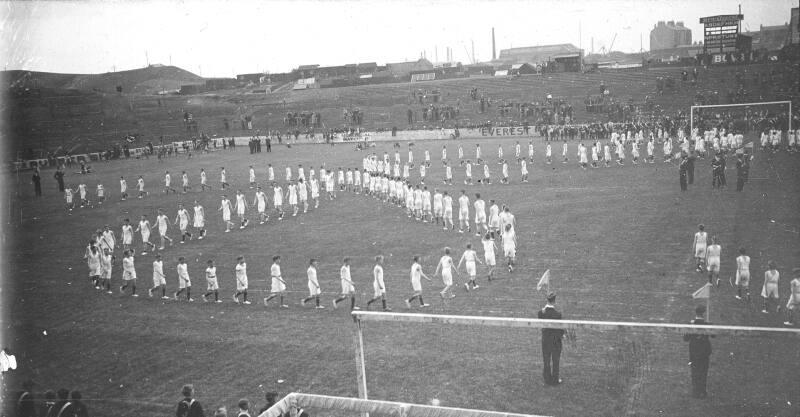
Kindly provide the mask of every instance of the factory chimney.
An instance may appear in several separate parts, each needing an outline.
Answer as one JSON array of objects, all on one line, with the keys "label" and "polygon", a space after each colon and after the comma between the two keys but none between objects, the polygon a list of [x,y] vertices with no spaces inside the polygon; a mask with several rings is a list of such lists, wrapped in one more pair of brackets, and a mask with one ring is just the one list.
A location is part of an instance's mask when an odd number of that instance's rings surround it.
[{"label": "factory chimney", "polygon": [[495,30],[493,26],[492,31],[492,60],[495,60],[496,58],[495,39]]}]

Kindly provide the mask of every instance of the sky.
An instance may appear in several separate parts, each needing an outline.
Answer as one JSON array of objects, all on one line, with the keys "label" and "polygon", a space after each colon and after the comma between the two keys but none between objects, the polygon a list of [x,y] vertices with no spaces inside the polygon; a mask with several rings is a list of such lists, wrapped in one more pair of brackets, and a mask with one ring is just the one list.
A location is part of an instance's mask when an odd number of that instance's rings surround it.
[{"label": "sky", "polygon": [[564,43],[572,43],[590,52],[593,38],[594,51],[610,45],[616,33],[613,50],[636,52],[649,49],[649,32],[659,20],[683,21],[692,31],[693,41],[703,39],[699,17],[735,13],[740,3],[744,14],[743,29],[757,31],[760,25],[777,25],[789,22],[790,8],[799,5],[797,0],[521,0],[423,1],[414,0],[224,1],[197,0],[83,1],[0,1],[0,54],[5,68],[68,73],[98,73],[138,68],[151,64],[175,65],[205,77],[232,77],[240,73],[267,72],[285,72],[304,64],[337,65],[364,62],[384,63],[418,59],[424,51],[429,60],[445,61],[446,47],[450,47],[455,61],[469,63],[474,59],[479,62],[491,59],[491,28],[495,27],[497,54],[503,48]]}]

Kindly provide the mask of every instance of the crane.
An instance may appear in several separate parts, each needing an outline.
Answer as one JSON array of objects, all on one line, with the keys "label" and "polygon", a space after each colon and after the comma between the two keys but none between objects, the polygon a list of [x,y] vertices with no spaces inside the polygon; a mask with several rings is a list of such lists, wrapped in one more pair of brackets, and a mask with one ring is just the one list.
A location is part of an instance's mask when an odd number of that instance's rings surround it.
[{"label": "crane", "polygon": [[613,38],[612,39],[611,43],[607,51],[607,53],[611,53],[613,49],[613,45],[617,36],[617,33],[615,33]]}]

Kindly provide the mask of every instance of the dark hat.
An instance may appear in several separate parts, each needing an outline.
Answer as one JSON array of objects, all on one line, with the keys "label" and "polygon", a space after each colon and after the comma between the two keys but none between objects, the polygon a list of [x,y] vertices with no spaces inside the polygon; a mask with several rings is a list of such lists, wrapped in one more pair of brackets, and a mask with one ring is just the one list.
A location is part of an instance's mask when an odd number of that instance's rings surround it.
[{"label": "dark hat", "polygon": [[556,299],[556,293],[554,292],[550,292],[549,294],[548,292],[547,298],[546,298],[548,302],[554,302]]}]

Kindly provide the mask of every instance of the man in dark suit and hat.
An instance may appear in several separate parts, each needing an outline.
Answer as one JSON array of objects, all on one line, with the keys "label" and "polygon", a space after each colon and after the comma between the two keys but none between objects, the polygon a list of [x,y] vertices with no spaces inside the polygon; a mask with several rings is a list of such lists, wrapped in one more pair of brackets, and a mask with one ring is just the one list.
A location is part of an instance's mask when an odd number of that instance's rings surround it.
[{"label": "man in dark suit and hat", "polygon": [[[696,398],[707,398],[707,393],[706,387],[708,371],[710,362],[710,357],[712,350],[710,340],[713,336],[698,334],[686,334],[683,339],[689,342],[689,357],[691,370],[692,388],[692,395]],[[699,305],[695,308],[696,318],[689,323],[699,325],[710,324],[705,320],[706,308],[704,305]]]},{"label": "man in dark suit and hat", "polygon": [[[543,374],[544,382],[549,385],[559,385],[562,381],[559,376],[559,365],[562,348],[562,340],[564,333],[563,329],[542,328],[542,350],[544,362]],[[562,314],[555,309],[556,294],[552,292],[547,295],[547,303],[543,309],[538,312],[538,318],[542,319],[557,320],[562,319]]]}]

